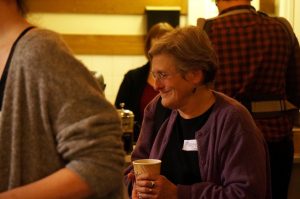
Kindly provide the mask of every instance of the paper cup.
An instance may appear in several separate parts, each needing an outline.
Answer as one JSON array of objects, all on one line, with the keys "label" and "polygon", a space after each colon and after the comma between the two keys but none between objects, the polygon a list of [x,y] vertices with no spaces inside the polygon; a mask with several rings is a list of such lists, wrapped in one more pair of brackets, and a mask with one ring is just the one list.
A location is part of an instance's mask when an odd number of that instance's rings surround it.
[{"label": "paper cup", "polygon": [[153,175],[158,175],[160,174],[161,160],[155,159],[141,159],[133,161],[134,172],[136,176],[141,174],[143,173],[147,173]]}]

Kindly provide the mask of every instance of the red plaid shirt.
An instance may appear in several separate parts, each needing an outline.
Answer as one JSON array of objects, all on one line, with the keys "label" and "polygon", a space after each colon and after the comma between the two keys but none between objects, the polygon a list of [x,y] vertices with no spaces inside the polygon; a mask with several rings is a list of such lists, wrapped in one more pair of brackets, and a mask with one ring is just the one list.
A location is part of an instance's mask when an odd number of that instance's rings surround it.
[{"label": "red plaid shirt", "polygon": [[[294,34],[294,43],[292,43],[291,35],[283,24],[278,19],[256,12],[254,8],[250,6],[237,6],[223,11],[218,17],[207,20],[205,28],[219,57],[220,64],[215,83],[215,89],[224,93],[232,97],[236,97],[242,95],[253,97],[264,96],[280,96],[287,99],[299,107],[300,105],[300,55],[299,44]],[[287,115],[283,116],[266,119],[255,119],[257,125],[263,133],[267,141],[275,141],[291,134],[293,125]]]}]

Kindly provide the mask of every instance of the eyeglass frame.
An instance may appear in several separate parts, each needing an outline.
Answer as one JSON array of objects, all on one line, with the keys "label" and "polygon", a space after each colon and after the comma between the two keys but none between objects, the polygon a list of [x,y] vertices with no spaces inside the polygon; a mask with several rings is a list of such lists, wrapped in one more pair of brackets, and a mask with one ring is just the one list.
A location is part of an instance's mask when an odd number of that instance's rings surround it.
[{"label": "eyeglass frame", "polygon": [[150,72],[154,80],[159,81],[163,81],[167,79],[167,78],[179,73],[181,72],[178,71],[174,73],[160,72],[162,71],[157,72],[151,71]]}]

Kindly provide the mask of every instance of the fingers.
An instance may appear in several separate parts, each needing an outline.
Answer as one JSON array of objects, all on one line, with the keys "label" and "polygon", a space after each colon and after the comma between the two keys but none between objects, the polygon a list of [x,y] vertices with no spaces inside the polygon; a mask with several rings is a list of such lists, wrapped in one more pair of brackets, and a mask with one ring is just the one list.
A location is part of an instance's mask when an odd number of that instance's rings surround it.
[{"label": "fingers", "polygon": [[155,188],[156,184],[157,183],[153,180],[136,180],[136,185],[140,187],[144,187],[151,188],[151,189]]},{"label": "fingers", "polygon": [[157,186],[156,187],[156,182],[151,180],[138,180],[140,181],[136,181],[135,188],[136,192],[138,193],[138,197],[141,198],[145,199],[146,198],[152,198],[157,194],[159,190],[156,190]]},{"label": "fingers", "polygon": [[154,190],[150,188],[144,187],[138,187],[137,186],[136,191],[140,193],[145,193],[150,194],[154,193]]},{"label": "fingers", "polygon": [[131,172],[127,174],[128,179],[132,180],[130,181],[135,181],[135,177],[134,173],[131,173]]},{"label": "fingers", "polygon": [[150,199],[155,198],[157,198],[157,193],[153,190],[149,188],[144,188],[144,191],[139,191],[137,190],[138,199],[139,198],[146,199],[150,198],[148,199],[152,198]]},{"label": "fingers", "polygon": [[159,188],[157,185],[158,181],[156,180],[160,177],[159,176],[155,176],[145,175],[141,174],[141,175],[136,176],[135,187],[136,193],[137,191],[138,198],[144,198],[142,199],[151,198],[156,198],[159,192]]},{"label": "fingers", "polygon": [[155,183],[152,181],[144,181],[146,182],[141,182],[138,184],[136,184],[136,189],[139,191],[148,193],[152,193],[155,188]]},{"label": "fingers", "polygon": [[155,195],[151,194],[152,195],[145,193],[139,192],[138,194],[138,198],[141,199],[150,199],[157,198]]}]

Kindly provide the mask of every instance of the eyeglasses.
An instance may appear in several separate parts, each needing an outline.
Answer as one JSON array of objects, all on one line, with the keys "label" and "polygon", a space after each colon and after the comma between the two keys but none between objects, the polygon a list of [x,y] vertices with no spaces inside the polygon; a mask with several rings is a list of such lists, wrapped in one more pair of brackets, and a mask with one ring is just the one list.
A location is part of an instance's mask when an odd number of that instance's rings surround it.
[{"label": "eyeglasses", "polygon": [[164,80],[173,75],[177,74],[179,72],[173,73],[159,72],[155,72],[151,71],[152,76],[155,80],[160,81]]}]

